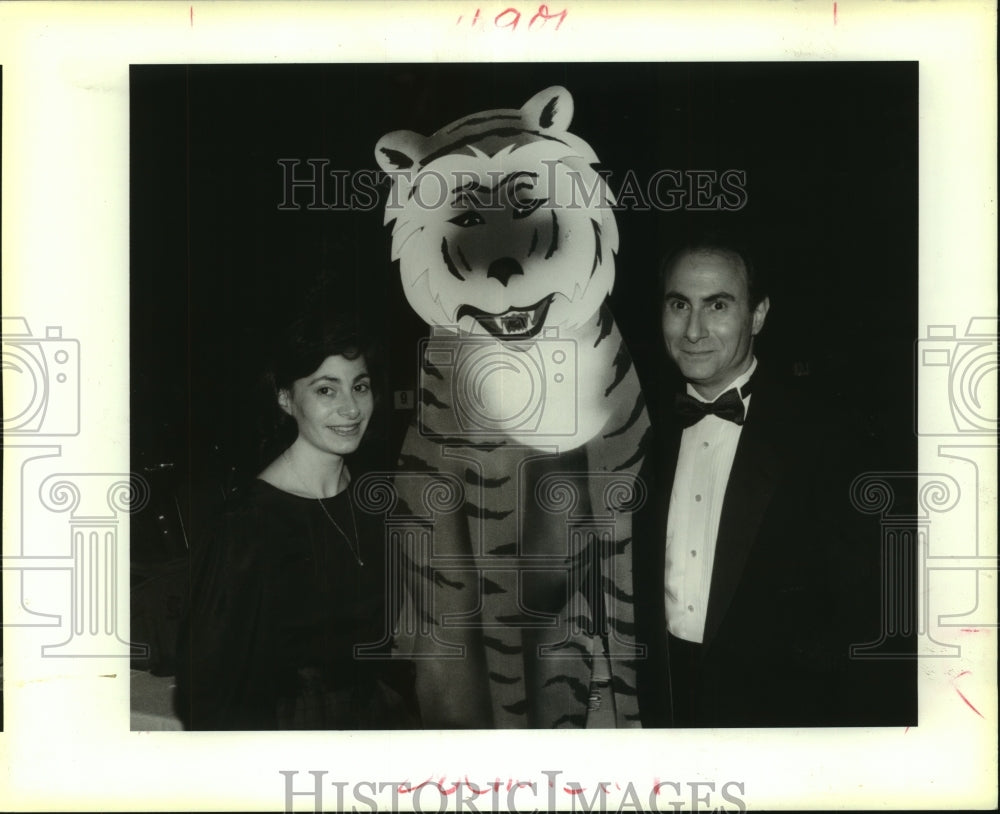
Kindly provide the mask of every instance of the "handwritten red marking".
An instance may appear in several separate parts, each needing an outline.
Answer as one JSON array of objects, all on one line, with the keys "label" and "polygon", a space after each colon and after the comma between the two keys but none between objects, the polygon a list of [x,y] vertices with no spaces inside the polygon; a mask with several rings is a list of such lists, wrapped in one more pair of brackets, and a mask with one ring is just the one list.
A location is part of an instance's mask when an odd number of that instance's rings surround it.
[{"label": "handwritten red marking", "polygon": [[837,22],[837,15],[838,11],[836,2],[834,2],[833,7],[833,15],[834,23],[836,26]]},{"label": "handwritten red marking", "polygon": [[982,632],[982,630],[977,628],[960,628],[961,632],[966,633],[975,633]]},{"label": "handwritten red marking", "polygon": [[528,27],[531,28],[540,17],[545,22],[551,19],[559,18],[559,22],[554,26],[557,31],[566,17],[567,9],[557,13],[550,13],[547,5],[541,4],[536,14],[530,19]]},{"label": "handwritten red marking", "polygon": [[975,706],[971,704],[961,691],[956,687],[955,689],[958,694],[967,706],[971,709],[981,718],[985,719],[984,717]]},{"label": "handwritten red marking", "polygon": [[964,670],[955,677],[952,682],[954,688],[956,692],[966,705],[981,718],[985,719],[981,712],[968,700],[955,684],[959,679],[966,675],[971,674],[970,670]]},{"label": "handwritten red marking", "polygon": [[[530,31],[538,22],[540,28],[545,28],[550,20],[556,20],[553,30],[558,30],[567,17],[568,10],[552,11],[547,4],[541,3],[529,20],[527,27]],[[521,11],[516,7],[508,7],[493,17],[493,24],[495,28],[507,28],[513,32],[517,29],[523,16]],[[475,29],[480,22],[481,8],[477,8],[468,26]],[[455,25],[462,25],[465,19],[465,14],[460,14],[456,20]],[[525,13],[530,12],[530,7]]]},{"label": "handwritten red marking", "polygon": [[194,28],[193,27],[193,6],[189,6],[189,11],[190,27]]},{"label": "handwritten red marking", "polygon": [[565,788],[565,786],[563,791],[571,795],[575,795],[583,793],[585,790],[583,787],[575,789]]},{"label": "handwritten red marking", "polygon": [[473,785],[466,774],[464,781],[464,785],[475,793],[479,794],[488,793],[488,788],[484,789],[481,792],[478,787]]},{"label": "handwritten red marking", "polygon": [[[507,27],[511,29],[512,31],[516,29],[521,16],[520,12],[516,8],[509,7],[494,17],[494,23],[498,28]],[[500,19],[510,14],[514,15],[512,22],[505,23],[501,24]]]},{"label": "handwritten red marking", "polygon": [[443,777],[436,781],[429,779],[416,786],[412,786],[408,782],[404,785],[400,784],[399,791],[402,793],[411,793],[430,785],[435,786],[442,795],[448,796],[455,793],[460,785],[460,783],[452,783],[451,788],[447,789],[445,786],[445,778]]}]

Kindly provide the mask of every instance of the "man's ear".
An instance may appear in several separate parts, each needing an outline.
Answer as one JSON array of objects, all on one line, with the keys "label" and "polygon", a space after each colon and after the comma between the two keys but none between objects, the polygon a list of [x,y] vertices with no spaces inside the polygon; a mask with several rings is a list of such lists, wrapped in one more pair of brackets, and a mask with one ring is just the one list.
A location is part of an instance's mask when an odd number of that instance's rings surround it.
[{"label": "man's ear", "polygon": [[286,414],[291,415],[291,400],[289,391],[286,389],[282,389],[278,391],[277,401],[279,406]]},{"label": "man's ear", "polygon": [[757,305],[754,309],[752,317],[752,335],[756,336],[763,328],[770,305],[768,297],[764,297]]}]

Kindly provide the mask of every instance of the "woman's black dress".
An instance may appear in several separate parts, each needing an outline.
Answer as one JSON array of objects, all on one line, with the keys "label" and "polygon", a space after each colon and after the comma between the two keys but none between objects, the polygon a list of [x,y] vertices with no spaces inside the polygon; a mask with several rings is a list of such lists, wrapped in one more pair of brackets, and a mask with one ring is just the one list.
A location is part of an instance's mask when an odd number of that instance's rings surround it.
[{"label": "woman's black dress", "polygon": [[388,574],[383,516],[366,514],[353,504],[361,566],[346,539],[354,535],[349,490],[322,501],[291,494],[257,479],[239,503],[222,517],[217,531],[193,555],[190,607],[179,637],[175,711],[187,729],[225,730],[413,728],[417,724],[410,663],[387,658],[398,601],[387,595],[387,586],[401,583]]}]

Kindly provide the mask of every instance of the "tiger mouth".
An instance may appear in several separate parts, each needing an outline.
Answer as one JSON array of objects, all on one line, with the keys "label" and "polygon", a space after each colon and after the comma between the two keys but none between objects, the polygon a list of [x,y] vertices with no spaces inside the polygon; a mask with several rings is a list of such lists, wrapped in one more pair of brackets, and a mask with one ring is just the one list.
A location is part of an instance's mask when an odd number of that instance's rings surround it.
[{"label": "tiger mouth", "polygon": [[491,335],[499,340],[525,339],[534,337],[543,327],[548,309],[554,297],[551,293],[533,305],[522,308],[511,308],[499,314],[487,312],[470,305],[464,305],[459,308],[457,315],[458,320],[470,315]]}]

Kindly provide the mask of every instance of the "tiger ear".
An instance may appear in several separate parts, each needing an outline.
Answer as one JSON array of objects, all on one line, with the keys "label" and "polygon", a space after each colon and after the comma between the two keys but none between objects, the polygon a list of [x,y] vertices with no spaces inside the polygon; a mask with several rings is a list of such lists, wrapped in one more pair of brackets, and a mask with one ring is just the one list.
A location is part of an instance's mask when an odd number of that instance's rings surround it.
[{"label": "tiger ear", "polygon": [[407,130],[399,130],[388,133],[379,140],[375,148],[375,154],[378,164],[383,171],[390,173],[411,175],[417,164],[425,141],[425,137],[413,131]]},{"label": "tiger ear", "polygon": [[521,111],[524,118],[531,127],[544,131],[564,132],[568,130],[574,110],[572,97],[568,90],[560,86],[552,86],[536,94],[522,106]]}]

